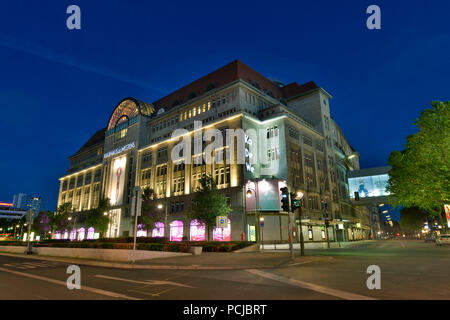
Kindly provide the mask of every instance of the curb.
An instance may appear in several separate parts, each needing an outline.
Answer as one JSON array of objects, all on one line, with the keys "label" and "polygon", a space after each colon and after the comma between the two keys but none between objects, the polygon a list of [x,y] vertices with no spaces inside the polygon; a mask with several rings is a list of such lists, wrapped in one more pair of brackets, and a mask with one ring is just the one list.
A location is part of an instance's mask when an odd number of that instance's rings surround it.
[{"label": "curb", "polygon": [[138,265],[130,263],[122,263],[103,261],[87,260],[68,258],[58,258],[47,256],[39,256],[37,255],[33,256],[21,254],[0,252],[0,256],[8,256],[36,260],[43,260],[83,265],[100,267],[104,267],[120,269],[152,270],[236,270],[259,269],[274,269],[292,267],[313,262],[314,260],[310,260],[299,262],[269,266],[248,265],[242,266],[212,266],[190,265]]}]

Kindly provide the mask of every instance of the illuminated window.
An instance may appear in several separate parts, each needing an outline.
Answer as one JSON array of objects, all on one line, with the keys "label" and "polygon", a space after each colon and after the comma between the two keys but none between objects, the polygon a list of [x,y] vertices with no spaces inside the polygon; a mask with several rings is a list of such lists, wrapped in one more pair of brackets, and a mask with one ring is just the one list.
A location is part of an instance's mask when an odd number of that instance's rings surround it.
[{"label": "illuminated window", "polygon": [[152,233],[152,237],[164,237],[164,223],[160,222],[156,222],[155,224],[155,228],[153,228]]},{"label": "illuminated window", "polygon": [[94,238],[95,229],[92,227],[91,226],[88,230],[87,237],[88,240],[93,240]]},{"label": "illuminated window", "polygon": [[199,105],[197,113],[200,114],[201,112],[201,107]]},{"label": "illuminated window", "polygon": [[207,111],[206,110],[206,104],[203,104],[203,112]]},{"label": "illuminated window", "polygon": [[193,112],[193,116],[196,116],[196,108],[195,108],[191,111]]},{"label": "illuminated window", "polygon": [[190,241],[205,241],[205,236],[206,232],[205,227],[205,223],[203,223],[196,219],[195,219],[191,221],[190,226]]},{"label": "illuminated window", "polygon": [[230,241],[231,239],[231,223],[230,219],[227,219],[227,227],[225,228],[220,228],[214,227],[213,232],[213,241]]},{"label": "illuminated window", "polygon": [[183,222],[178,220],[176,220],[171,223],[170,224],[170,241],[182,241],[183,235]]},{"label": "illuminated window", "polygon": [[208,111],[209,111],[211,107],[211,103],[209,100],[208,102]]},{"label": "illuminated window", "polygon": [[75,240],[76,236],[76,229],[72,229],[70,233],[70,239],[71,241]]},{"label": "illuminated window", "polygon": [[181,114],[180,113],[179,122],[182,122],[183,120],[183,115]]},{"label": "illuminated window", "polygon": [[312,229],[308,229],[308,238],[309,240],[313,240],[313,234]]},{"label": "illuminated window", "polygon": [[85,236],[85,230],[84,228],[80,228],[78,231],[78,241],[80,241],[84,240]]},{"label": "illuminated window", "polygon": [[187,118],[187,112],[185,110],[184,116],[184,120],[188,119]]},{"label": "illuminated window", "polygon": [[189,110],[188,117],[191,118],[191,110]]}]

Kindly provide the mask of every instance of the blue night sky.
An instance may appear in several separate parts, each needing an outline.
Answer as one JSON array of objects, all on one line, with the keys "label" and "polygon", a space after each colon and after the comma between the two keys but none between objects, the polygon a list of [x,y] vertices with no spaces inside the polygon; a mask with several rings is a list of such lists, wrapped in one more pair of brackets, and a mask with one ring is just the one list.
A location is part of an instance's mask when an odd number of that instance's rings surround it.
[{"label": "blue night sky", "polygon": [[[279,1],[266,3],[259,1],[152,2],[148,1],[43,1],[16,0],[0,3],[0,104],[3,115],[0,121],[2,130],[1,149],[0,201],[12,202],[13,194],[21,192],[44,196],[45,209],[55,209],[60,178],[69,167],[68,156],[76,152],[96,130],[105,127],[112,110],[121,99],[130,96],[151,102],[237,58],[266,76],[284,83],[314,81],[332,95],[331,112],[351,144],[361,155],[361,168],[386,165],[389,152],[402,148],[407,135],[416,132],[412,123],[433,100],[449,100],[450,48],[450,30],[448,22],[449,1]],[[81,30],[67,30],[66,25],[66,7],[74,3],[81,7]],[[366,7],[375,3],[381,7],[381,30],[367,30],[366,25]]]}]

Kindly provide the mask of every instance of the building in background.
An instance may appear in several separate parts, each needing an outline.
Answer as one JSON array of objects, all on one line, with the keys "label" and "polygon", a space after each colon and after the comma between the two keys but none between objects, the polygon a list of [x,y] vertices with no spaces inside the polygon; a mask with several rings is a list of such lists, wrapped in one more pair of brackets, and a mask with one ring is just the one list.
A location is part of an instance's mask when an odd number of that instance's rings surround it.
[{"label": "building in background", "polygon": [[[302,192],[302,230],[305,241],[342,241],[368,239],[372,222],[368,217],[369,208],[353,205],[349,197],[348,172],[359,169],[359,154],[352,148],[331,116],[330,109],[331,95],[313,82],[300,85],[293,83],[286,85],[268,79],[237,60],[150,104],[133,98],[125,98],[116,106],[107,122],[107,127],[96,132],[77,153],[70,157],[70,167],[66,175],[61,177],[58,204],[70,203],[77,218],[76,233],[83,239],[91,226],[84,225],[85,217],[98,203],[99,197],[108,197],[112,203],[111,220],[107,233],[107,237],[128,236],[133,234],[133,188],[137,186],[153,188],[165,216],[147,236],[164,236],[173,241],[178,241],[185,237],[192,240],[204,240],[206,231],[201,222],[187,219],[185,214],[191,207],[193,195],[202,176],[209,175],[215,178],[219,191],[225,195],[233,210],[228,216],[228,228],[212,230],[213,239],[218,241],[241,240],[287,241],[288,213],[281,209],[280,187],[288,186],[290,192]],[[245,138],[232,147],[214,147],[212,153],[216,163],[204,163],[204,148],[210,145],[200,136],[210,129],[216,129],[225,140],[227,131],[241,129],[246,133]],[[190,164],[178,159],[172,159],[172,152],[180,140],[171,135],[177,129],[184,130],[183,136],[200,143],[202,150],[197,150],[192,146]],[[263,132],[257,145],[246,132]],[[260,225],[261,218],[265,220],[263,240]],[[60,230],[59,235],[65,238],[70,230]],[[246,152],[237,153],[240,142]],[[299,230],[300,218],[297,214],[296,230]],[[254,161],[256,153],[264,161]],[[325,225],[326,218],[330,223],[327,231]],[[300,233],[296,232],[295,239],[299,241]],[[242,156],[244,161],[238,163],[237,158]]]},{"label": "building in background", "polygon": [[42,198],[39,196],[34,196],[23,193],[19,193],[19,194],[14,195],[13,203],[13,207],[16,208],[26,210],[32,209],[36,214],[40,212],[42,205]]}]

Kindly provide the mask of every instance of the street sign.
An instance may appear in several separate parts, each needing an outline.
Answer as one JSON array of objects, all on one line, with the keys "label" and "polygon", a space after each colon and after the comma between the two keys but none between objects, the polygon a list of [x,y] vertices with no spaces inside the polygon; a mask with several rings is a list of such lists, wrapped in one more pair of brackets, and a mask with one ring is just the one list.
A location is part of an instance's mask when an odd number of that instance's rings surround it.
[{"label": "street sign", "polygon": [[227,228],[227,218],[228,220],[227,216],[217,216],[216,219],[216,227],[219,228]]}]

